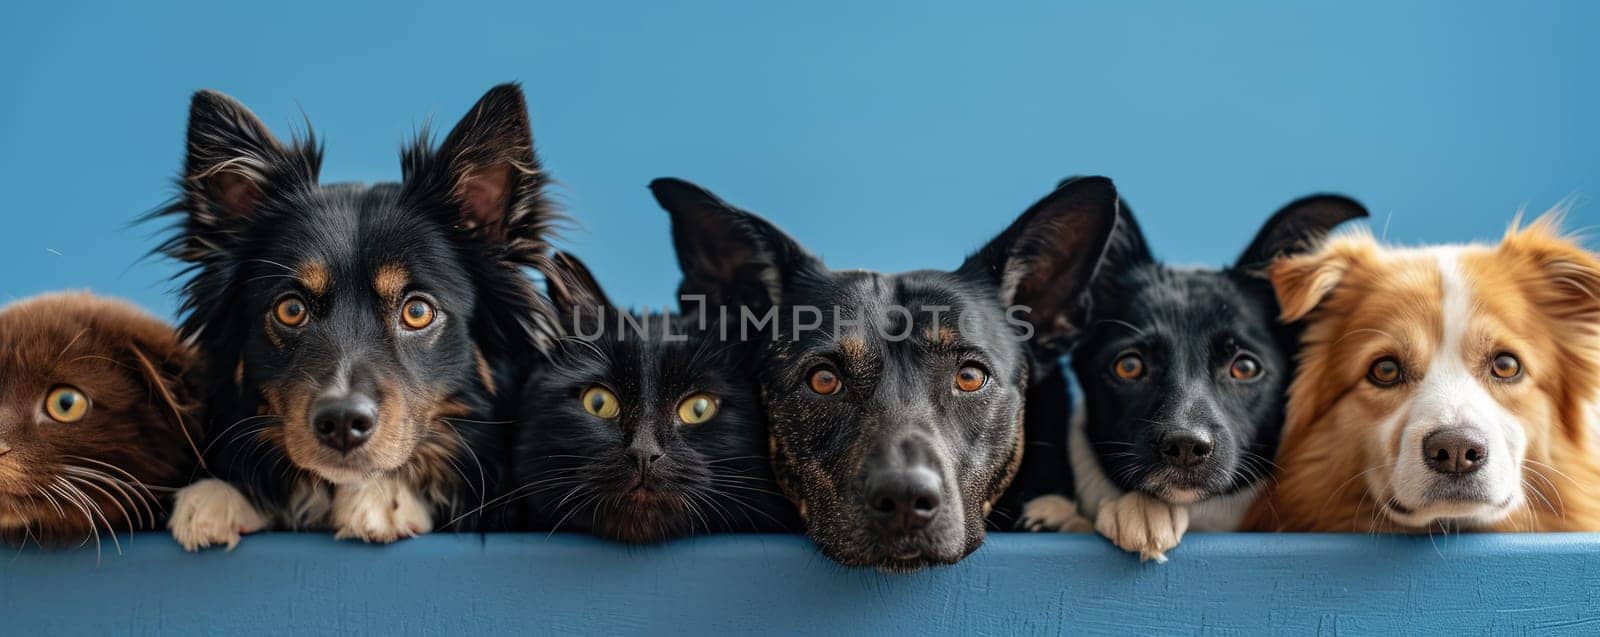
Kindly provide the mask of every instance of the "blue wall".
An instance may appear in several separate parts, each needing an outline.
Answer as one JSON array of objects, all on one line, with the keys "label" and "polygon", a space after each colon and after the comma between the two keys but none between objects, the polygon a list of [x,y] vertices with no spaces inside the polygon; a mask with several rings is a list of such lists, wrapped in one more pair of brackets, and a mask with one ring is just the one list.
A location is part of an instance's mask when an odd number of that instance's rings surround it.
[{"label": "blue wall", "polygon": [[[1389,238],[1407,241],[1494,238],[1519,206],[1542,211],[1565,196],[1600,194],[1599,2],[1433,2],[1042,2],[991,6],[974,3],[554,3],[145,3],[9,2],[0,7],[0,204],[8,227],[0,236],[0,301],[62,287],[87,287],[134,298],[167,315],[174,307],[165,279],[175,267],[162,259],[135,265],[157,227],[124,225],[165,198],[181,157],[186,98],[197,87],[213,87],[239,96],[282,132],[307,115],[329,143],[325,181],[395,179],[399,141],[427,119],[448,126],[490,85],[513,78],[527,83],[540,150],[578,227],[568,239],[620,301],[657,306],[670,301],[676,278],[664,220],[643,187],[650,178],[670,174],[695,179],[777,220],[838,266],[890,269],[953,265],[1064,175],[1095,172],[1118,178],[1164,257],[1181,262],[1227,262],[1274,207],[1309,190],[1338,189],[1364,198]],[[1600,223],[1593,204],[1578,208],[1573,225]]]},{"label": "blue wall", "polygon": [[146,632],[182,635],[430,634],[777,635],[800,634],[1227,634],[1358,635],[1593,634],[1600,629],[1600,536],[1590,534],[1384,538],[1356,535],[1192,535],[1164,565],[1144,564],[1089,535],[998,535],[961,565],[902,576],[844,570],[822,559],[802,537],[719,536],[627,551],[587,537],[557,535],[432,536],[384,547],[335,542],[326,536],[273,535],[247,538],[236,551],[185,555],[164,535],[139,535],[120,557],[107,545],[98,560],[92,546],[70,555],[0,555],[0,633],[25,635]]}]

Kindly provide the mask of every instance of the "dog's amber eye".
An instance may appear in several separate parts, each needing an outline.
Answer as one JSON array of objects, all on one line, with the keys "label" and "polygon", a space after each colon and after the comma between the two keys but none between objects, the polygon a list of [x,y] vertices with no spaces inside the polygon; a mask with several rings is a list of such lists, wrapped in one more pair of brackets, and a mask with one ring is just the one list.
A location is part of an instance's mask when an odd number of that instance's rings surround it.
[{"label": "dog's amber eye", "polygon": [[1511,380],[1516,378],[1521,374],[1522,370],[1520,362],[1515,356],[1508,353],[1501,353],[1494,358],[1491,365],[1491,371],[1496,378],[1503,380]]},{"label": "dog's amber eye", "polygon": [[1236,380],[1250,380],[1259,376],[1262,372],[1262,364],[1256,359],[1248,355],[1240,355],[1234,359],[1229,369],[1230,376]]},{"label": "dog's amber eye", "polygon": [[304,324],[309,316],[309,311],[303,299],[297,296],[289,296],[278,301],[274,307],[274,315],[277,321],[288,327],[298,327]]},{"label": "dog's amber eye", "polygon": [[971,365],[967,365],[958,370],[956,376],[956,384],[957,388],[964,392],[975,392],[984,387],[988,379],[988,374],[981,368]]},{"label": "dog's amber eye", "polygon": [[44,406],[47,414],[51,419],[61,423],[74,423],[83,419],[88,412],[90,405],[88,397],[75,387],[63,386],[54,387],[47,395]]},{"label": "dog's amber eye", "polygon": [[695,425],[709,421],[718,411],[718,400],[710,394],[701,393],[692,395],[679,404],[677,412],[679,418],[684,424]]},{"label": "dog's amber eye", "polygon": [[1369,369],[1368,380],[1375,385],[1382,387],[1387,387],[1395,385],[1402,379],[1403,369],[1399,362],[1391,357],[1384,357],[1374,362]]},{"label": "dog's amber eye", "polygon": [[815,369],[810,373],[808,382],[811,390],[818,394],[825,395],[830,395],[839,391],[841,387],[840,379],[833,370],[823,367]]},{"label": "dog's amber eye", "polygon": [[419,330],[429,326],[434,322],[436,315],[434,307],[424,299],[414,298],[407,301],[402,308],[402,321],[405,326],[413,330]]},{"label": "dog's amber eye", "polygon": [[620,411],[619,401],[614,393],[603,387],[595,386],[585,390],[581,397],[584,408],[590,414],[600,418],[609,420],[617,417]]},{"label": "dog's amber eye", "polygon": [[1145,373],[1145,366],[1141,356],[1134,354],[1128,354],[1119,358],[1113,365],[1113,371],[1116,376],[1124,380],[1136,380],[1143,377]]}]

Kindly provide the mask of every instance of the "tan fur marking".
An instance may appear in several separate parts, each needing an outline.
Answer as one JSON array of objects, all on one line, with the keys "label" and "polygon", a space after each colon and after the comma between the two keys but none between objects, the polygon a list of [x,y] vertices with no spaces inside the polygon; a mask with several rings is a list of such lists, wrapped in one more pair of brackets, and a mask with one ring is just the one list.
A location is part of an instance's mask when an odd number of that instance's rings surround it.
[{"label": "tan fur marking", "polygon": [[296,273],[301,283],[314,295],[320,296],[326,294],[331,285],[331,276],[326,264],[319,261],[312,260],[301,263]]},{"label": "tan fur marking", "polygon": [[378,268],[373,281],[374,288],[381,297],[397,305],[401,301],[400,296],[404,293],[405,289],[410,282],[410,275],[407,269],[397,264],[387,264]]}]

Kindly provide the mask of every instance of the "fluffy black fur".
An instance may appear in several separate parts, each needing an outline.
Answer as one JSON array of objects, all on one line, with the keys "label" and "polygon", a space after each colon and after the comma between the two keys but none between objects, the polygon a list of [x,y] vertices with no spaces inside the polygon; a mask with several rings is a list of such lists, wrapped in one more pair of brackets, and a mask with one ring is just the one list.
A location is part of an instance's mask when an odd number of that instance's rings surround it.
[{"label": "fluffy black fur", "polygon": [[[771,224],[685,181],[662,179],[651,184],[658,201],[669,211],[685,277],[681,291],[760,316],[772,308],[775,323],[761,332],[769,344],[758,376],[770,420],[778,481],[805,518],[807,531],[825,555],[843,564],[899,571],[958,561],[982,544],[986,514],[1014,475],[1021,451],[1023,393],[1030,377],[1031,357],[1025,338],[1030,327],[1042,343],[1070,338],[1082,324],[1082,293],[1114,225],[1116,193],[1109,179],[1085,178],[1062,187],[1033,206],[999,236],[953,271],[924,270],[900,274],[832,270]],[[1032,307],[1032,312],[1007,313],[1013,303]]]},{"label": "fluffy black fur", "polygon": [[[281,144],[246,107],[219,92],[198,91],[191,102],[186,159],[177,201],[154,215],[176,217],[179,231],[158,249],[188,264],[182,275],[182,332],[203,347],[211,373],[206,391],[212,415],[205,455],[213,472],[240,490],[277,527],[331,528],[325,500],[336,483],[389,475],[410,484],[432,505],[435,526],[493,495],[501,476],[516,399],[510,391],[553,338],[554,314],[533,288],[525,269],[547,267],[546,236],[556,216],[542,194],[547,178],[536,161],[522,91],[510,83],[490,90],[436,148],[425,131],[402,152],[403,179],[400,183],[322,185],[317,181],[323,151],[312,134]],[[361,402],[373,408],[373,442],[343,452],[326,444],[302,443],[321,404],[333,399]],[[415,298],[435,309],[435,319],[422,330],[402,325],[400,313]],[[274,319],[279,302],[301,299],[309,319],[294,327]],[[381,460],[371,446],[395,436],[394,448]],[[476,515],[457,527],[476,527]]]},{"label": "fluffy black fur", "polygon": [[[551,365],[534,373],[526,385],[522,421],[514,461],[515,482],[507,496],[526,500],[526,526],[536,530],[583,531],[621,542],[644,543],[698,533],[799,531],[800,524],[793,506],[779,493],[772,476],[765,416],[753,375],[760,344],[721,337],[719,327],[696,316],[629,313],[612,305],[586,268],[573,257],[557,255],[557,273],[547,284],[567,336],[554,351]],[[707,421],[692,424],[680,416],[680,405],[697,397],[709,397],[717,407]],[[619,411],[609,418],[590,412],[582,402],[587,392],[598,387],[611,394]]]},{"label": "fluffy black fur", "polygon": [[[1221,269],[1171,267],[1155,260],[1130,210],[1122,206],[1114,235],[1092,287],[1092,320],[1072,358],[1072,366],[1084,392],[1085,420],[1053,435],[1065,447],[1086,443],[1087,447],[1070,449],[1079,504],[1091,518],[1101,500],[1136,490],[1175,505],[1189,505],[1192,529],[1227,530],[1236,524],[1256,486],[1269,475],[1282,424],[1286,389],[1292,377],[1297,338],[1296,328],[1278,323],[1278,305],[1262,270],[1277,256],[1307,249],[1342,222],[1368,214],[1358,202],[1336,195],[1315,195],[1292,202],[1271,217],[1234,265]],[[1039,531],[1053,526],[1049,521],[1023,520],[1024,525]]]}]

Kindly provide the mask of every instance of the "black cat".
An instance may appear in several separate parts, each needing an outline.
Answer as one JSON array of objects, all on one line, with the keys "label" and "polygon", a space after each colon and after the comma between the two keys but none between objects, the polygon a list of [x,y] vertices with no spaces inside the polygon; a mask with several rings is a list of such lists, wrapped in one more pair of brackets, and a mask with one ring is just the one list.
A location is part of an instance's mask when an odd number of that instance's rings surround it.
[{"label": "black cat", "polygon": [[548,284],[549,297],[557,308],[565,336],[549,364],[532,375],[525,386],[522,422],[514,463],[515,482],[509,496],[519,501],[528,528],[555,531],[583,531],[625,543],[647,543],[697,533],[798,531],[799,516],[775,485],[770,467],[768,433],[753,371],[759,347],[738,340],[736,332],[723,340],[715,323],[702,324],[697,315],[628,313],[613,306],[585,267],[571,255],[557,254]]}]

